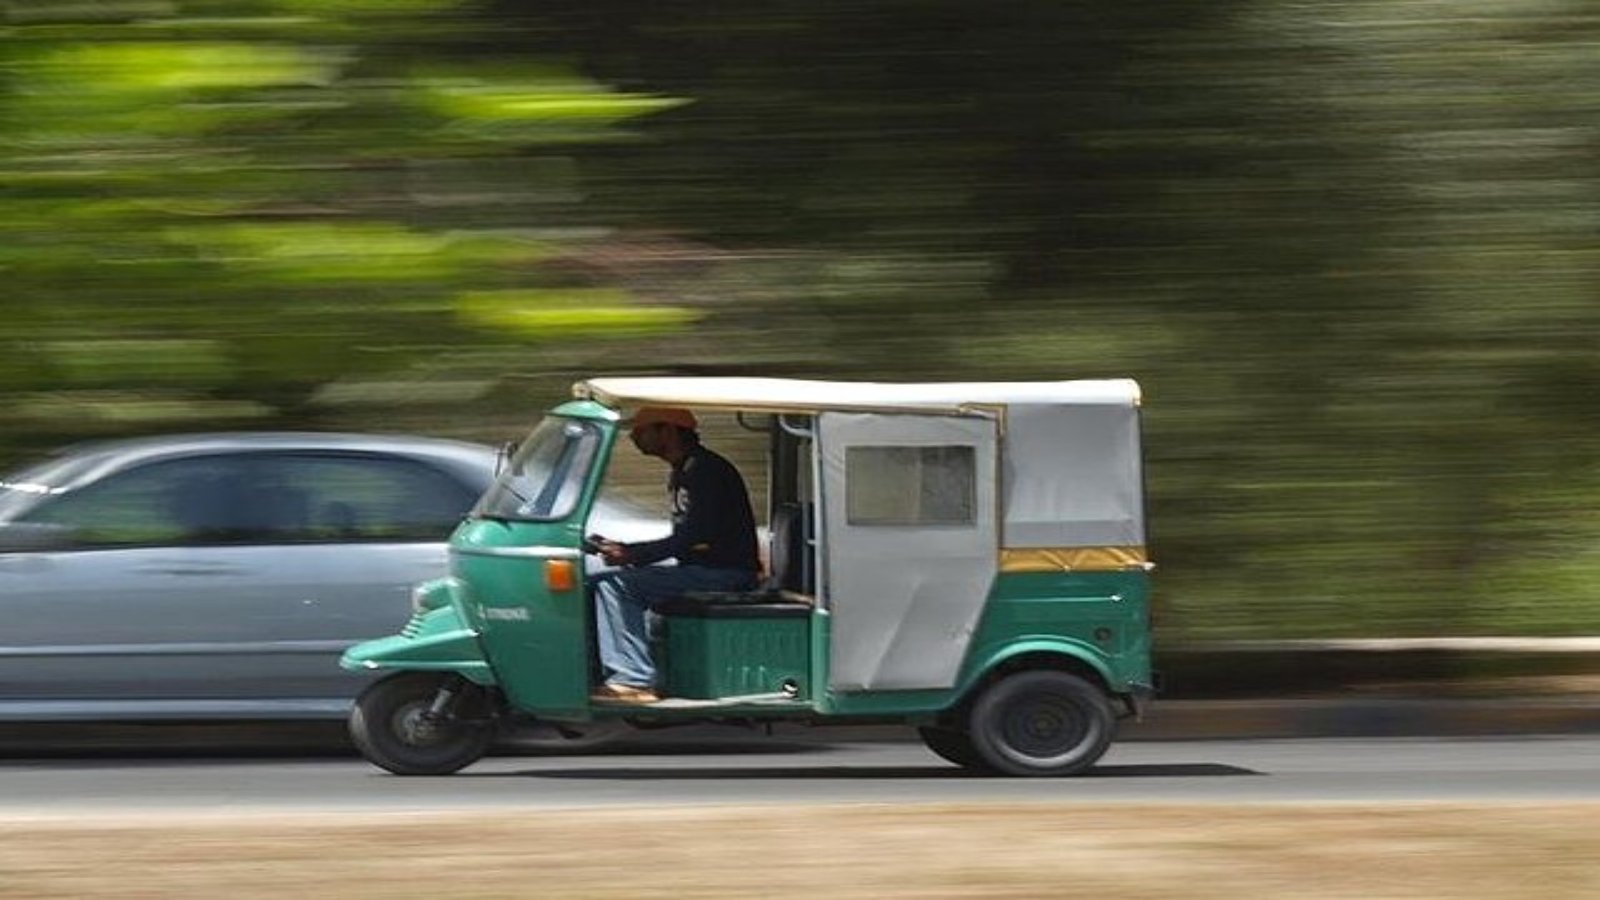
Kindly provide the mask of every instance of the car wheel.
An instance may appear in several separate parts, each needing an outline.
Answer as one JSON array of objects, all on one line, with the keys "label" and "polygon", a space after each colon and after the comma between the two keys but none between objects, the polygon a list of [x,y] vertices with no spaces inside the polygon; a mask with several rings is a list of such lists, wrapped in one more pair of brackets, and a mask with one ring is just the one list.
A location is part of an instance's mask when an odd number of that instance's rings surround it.
[{"label": "car wheel", "polygon": [[988,768],[967,734],[955,729],[939,727],[922,727],[917,730],[925,745],[933,752],[944,760],[966,768],[984,770]]},{"label": "car wheel", "polygon": [[[483,757],[495,737],[496,728],[488,721],[469,721],[453,717],[456,711],[482,706],[483,689],[453,674],[416,672],[392,675],[369,686],[356,700],[349,724],[351,738],[363,755],[374,764],[396,775],[440,775],[453,773]],[[441,691],[456,682],[457,691],[440,716],[428,715]]]},{"label": "car wheel", "polygon": [[1061,776],[1081,773],[1091,767],[1107,750],[1115,732],[1115,717],[1105,691],[1075,675],[1055,670],[1034,670],[1012,674],[989,686],[973,704],[968,724],[971,742],[980,759],[997,772],[1021,776]]}]

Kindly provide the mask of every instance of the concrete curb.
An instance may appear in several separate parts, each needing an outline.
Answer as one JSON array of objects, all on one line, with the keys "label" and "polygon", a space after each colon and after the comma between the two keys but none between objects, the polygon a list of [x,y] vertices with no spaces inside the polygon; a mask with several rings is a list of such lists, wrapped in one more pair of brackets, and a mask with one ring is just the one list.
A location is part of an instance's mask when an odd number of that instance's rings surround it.
[{"label": "concrete curb", "polygon": [[1175,740],[1341,737],[1503,736],[1600,732],[1600,696],[1573,696],[1518,699],[1439,698],[1417,697],[1281,699],[1188,700],[1153,704],[1143,722],[1124,722],[1121,740]]},{"label": "concrete curb", "polygon": [[[1488,696],[1482,688],[1498,685],[1493,694],[1522,700],[1527,693],[1551,697],[1600,693],[1600,638],[1437,638],[1213,642],[1173,645],[1156,649],[1155,663],[1161,685],[1160,698],[1170,702],[1275,697],[1340,697],[1347,694],[1435,699],[1437,686],[1452,686],[1455,696]],[[1564,679],[1570,682],[1553,690],[1547,686],[1536,690],[1526,681]]]},{"label": "concrete curb", "polygon": [[1541,637],[1469,636],[1463,637],[1390,638],[1364,639],[1300,639],[1197,642],[1172,648],[1177,651],[1209,652],[1214,653],[1355,651],[1381,653],[1391,653],[1399,651],[1436,651],[1461,653],[1576,654],[1600,654],[1600,636]]}]

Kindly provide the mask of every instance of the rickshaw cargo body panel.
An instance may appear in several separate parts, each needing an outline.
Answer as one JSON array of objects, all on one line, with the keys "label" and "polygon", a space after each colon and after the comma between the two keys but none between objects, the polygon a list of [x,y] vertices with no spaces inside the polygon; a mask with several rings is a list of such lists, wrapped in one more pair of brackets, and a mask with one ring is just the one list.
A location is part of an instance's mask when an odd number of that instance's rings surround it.
[{"label": "rickshaw cargo body panel", "polygon": [[792,699],[809,698],[811,679],[810,654],[811,608],[799,603],[699,603],[678,601],[669,603],[659,611],[665,622],[665,691],[668,696],[701,699],[780,694]]}]

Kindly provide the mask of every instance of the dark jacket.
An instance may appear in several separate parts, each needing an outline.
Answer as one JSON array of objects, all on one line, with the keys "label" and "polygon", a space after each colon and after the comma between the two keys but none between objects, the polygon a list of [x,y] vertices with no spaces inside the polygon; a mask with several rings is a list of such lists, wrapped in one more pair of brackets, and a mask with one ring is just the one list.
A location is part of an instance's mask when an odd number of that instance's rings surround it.
[{"label": "dark jacket", "polygon": [[629,562],[634,565],[645,565],[674,557],[679,563],[756,572],[759,568],[754,520],[746,485],[738,470],[724,457],[696,443],[691,448],[680,465],[673,467],[668,483],[673,527],[671,535],[665,539],[628,545]]}]

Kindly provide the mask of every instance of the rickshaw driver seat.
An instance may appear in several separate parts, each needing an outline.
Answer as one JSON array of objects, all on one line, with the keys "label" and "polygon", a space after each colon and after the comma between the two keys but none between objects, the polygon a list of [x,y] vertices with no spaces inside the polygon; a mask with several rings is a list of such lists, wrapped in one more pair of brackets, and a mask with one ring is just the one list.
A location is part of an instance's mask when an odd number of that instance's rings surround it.
[{"label": "rickshaw driver seat", "polygon": [[806,563],[810,557],[808,551],[810,536],[804,528],[807,510],[801,504],[787,503],[781,505],[775,510],[770,540],[770,556],[768,577],[762,586],[764,593],[805,595],[809,593],[806,575]]},{"label": "rickshaw driver seat", "polygon": [[[813,599],[807,591],[809,580],[806,576],[809,536],[802,530],[807,518],[801,504],[785,503],[776,508],[771,526],[769,572],[754,592],[686,592],[681,598],[684,603],[694,605],[737,604],[764,604],[779,603],[812,605]],[[670,604],[662,612],[670,612]]]}]

